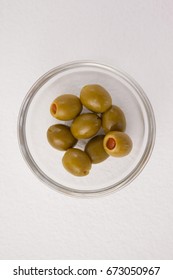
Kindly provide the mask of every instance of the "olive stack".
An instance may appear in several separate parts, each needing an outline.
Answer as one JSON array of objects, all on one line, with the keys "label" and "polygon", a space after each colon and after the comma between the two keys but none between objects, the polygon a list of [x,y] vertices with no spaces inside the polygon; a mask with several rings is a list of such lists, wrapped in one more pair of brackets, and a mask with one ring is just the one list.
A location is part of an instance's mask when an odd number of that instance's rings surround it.
[{"label": "olive stack", "polygon": [[[70,126],[63,124],[57,124],[50,126],[47,132],[47,139],[51,146],[60,151],[66,151],[62,159],[62,164],[67,171],[76,176],[86,176],[90,171],[92,164],[96,164],[106,160],[109,156],[118,157],[122,157],[128,155],[132,148],[132,139],[124,132],[126,128],[126,120],[123,111],[117,106],[112,104],[112,98],[106,89],[99,85],[95,84],[87,85],[82,88],[80,94],[80,98],[72,94],[63,94],[56,98],[52,103],[50,107],[50,114],[58,120],[65,121],[73,120]],[[82,139],[89,139],[85,147],[84,151],[73,147]],[[82,113],[83,106],[90,111],[86,113]],[[104,132],[100,135],[98,132],[102,126]]]}]

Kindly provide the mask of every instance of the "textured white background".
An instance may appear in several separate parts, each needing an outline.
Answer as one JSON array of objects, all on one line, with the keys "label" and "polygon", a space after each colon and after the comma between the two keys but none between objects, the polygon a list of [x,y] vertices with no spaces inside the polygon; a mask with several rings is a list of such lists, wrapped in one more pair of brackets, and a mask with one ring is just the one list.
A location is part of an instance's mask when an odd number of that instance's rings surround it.
[{"label": "textured white background", "polygon": [[[173,253],[173,146],[173,9],[173,0],[167,0],[72,0],[30,0],[26,1],[18,0],[0,0],[0,134],[0,259],[7,259],[173,259]],[[16,132],[18,111],[25,94],[38,77],[53,67],[66,62],[81,59],[92,59],[121,68],[133,76],[144,89],[152,104],[155,112],[157,127],[157,137],[154,151],[149,162],[141,174],[132,184],[120,191],[106,197],[91,199],[78,199],[64,196],[53,191],[40,182],[31,172],[26,165],[19,151]]]}]

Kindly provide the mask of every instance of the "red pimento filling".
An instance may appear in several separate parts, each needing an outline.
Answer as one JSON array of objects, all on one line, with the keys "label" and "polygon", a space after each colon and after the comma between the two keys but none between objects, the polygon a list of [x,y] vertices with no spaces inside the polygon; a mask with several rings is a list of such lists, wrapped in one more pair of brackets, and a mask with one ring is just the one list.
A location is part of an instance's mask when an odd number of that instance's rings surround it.
[{"label": "red pimento filling", "polygon": [[56,104],[53,103],[51,107],[52,113],[55,114],[56,114],[56,110],[57,110]]},{"label": "red pimento filling", "polygon": [[110,150],[114,149],[116,145],[116,142],[114,138],[109,138],[106,143],[106,147]]}]

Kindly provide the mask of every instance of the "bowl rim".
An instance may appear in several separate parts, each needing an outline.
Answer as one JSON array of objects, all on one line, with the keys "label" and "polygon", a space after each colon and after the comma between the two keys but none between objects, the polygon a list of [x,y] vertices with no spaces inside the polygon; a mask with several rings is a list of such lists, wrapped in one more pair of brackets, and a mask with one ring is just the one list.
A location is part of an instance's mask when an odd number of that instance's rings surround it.
[{"label": "bowl rim", "polygon": [[[22,155],[25,161],[34,174],[43,182],[54,190],[67,195],[78,197],[93,197],[112,193],[123,188],[131,183],[141,172],[147,163],[152,153],[154,147],[156,135],[156,124],[153,109],[149,100],[143,89],[141,87],[131,76],[122,70],[105,64],[90,60],[79,60],[65,63],[51,69],[39,78],[32,86],[27,93],[21,105],[18,117],[17,126],[17,130],[18,142],[20,149]],[[82,67],[86,66],[101,68],[119,76],[122,78],[134,88],[143,104],[146,111],[148,123],[148,137],[145,149],[139,161],[132,171],[122,179],[116,183],[104,188],[95,190],[79,190],[64,186],[56,182],[46,175],[39,167],[34,160],[29,150],[26,139],[25,128],[28,110],[33,98],[41,87],[48,81],[55,76],[67,70],[70,70],[76,68]]]}]

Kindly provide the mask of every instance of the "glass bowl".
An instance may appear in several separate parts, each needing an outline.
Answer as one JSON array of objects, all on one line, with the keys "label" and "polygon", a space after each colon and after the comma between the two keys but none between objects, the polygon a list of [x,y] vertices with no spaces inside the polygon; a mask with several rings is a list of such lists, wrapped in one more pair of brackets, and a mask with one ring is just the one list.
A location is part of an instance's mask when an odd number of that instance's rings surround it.
[{"label": "glass bowl", "polygon": [[[18,124],[18,133],[19,145],[24,158],[35,175],[52,188],[65,194],[84,197],[91,197],[96,195],[107,194],[123,187],[130,183],[141,171],[146,164],[151,154],[155,140],[155,121],[153,111],[150,102],[141,87],[127,74],[122,71],[109,66],[91,61],[78,61],[59,66],[49,71],[36,81],[27,94],[24,100],[19,113]],[[67,172],[63,167],[61,162],[64,152],[58,151],[52,148],[48,143],[46,133],[49,126],[58,123],[68,123],[54,119],[50,114],[50,105],[57,96],[66,93],[71,93],[79,96],[81,88],[87,84],[99,84],[106,88],[112,97],[113,103],[121,108],[124,112],[126,117],[127,123],[126,133],[130,136],[133,142],[133,148],[130,154],[122,158],[118,158],[110,157],[102,163],[97,164],[93,164],[89,175],[82,177],[76,177]],[[79,141],[76,147],[83,149],[86,141]]]}]

